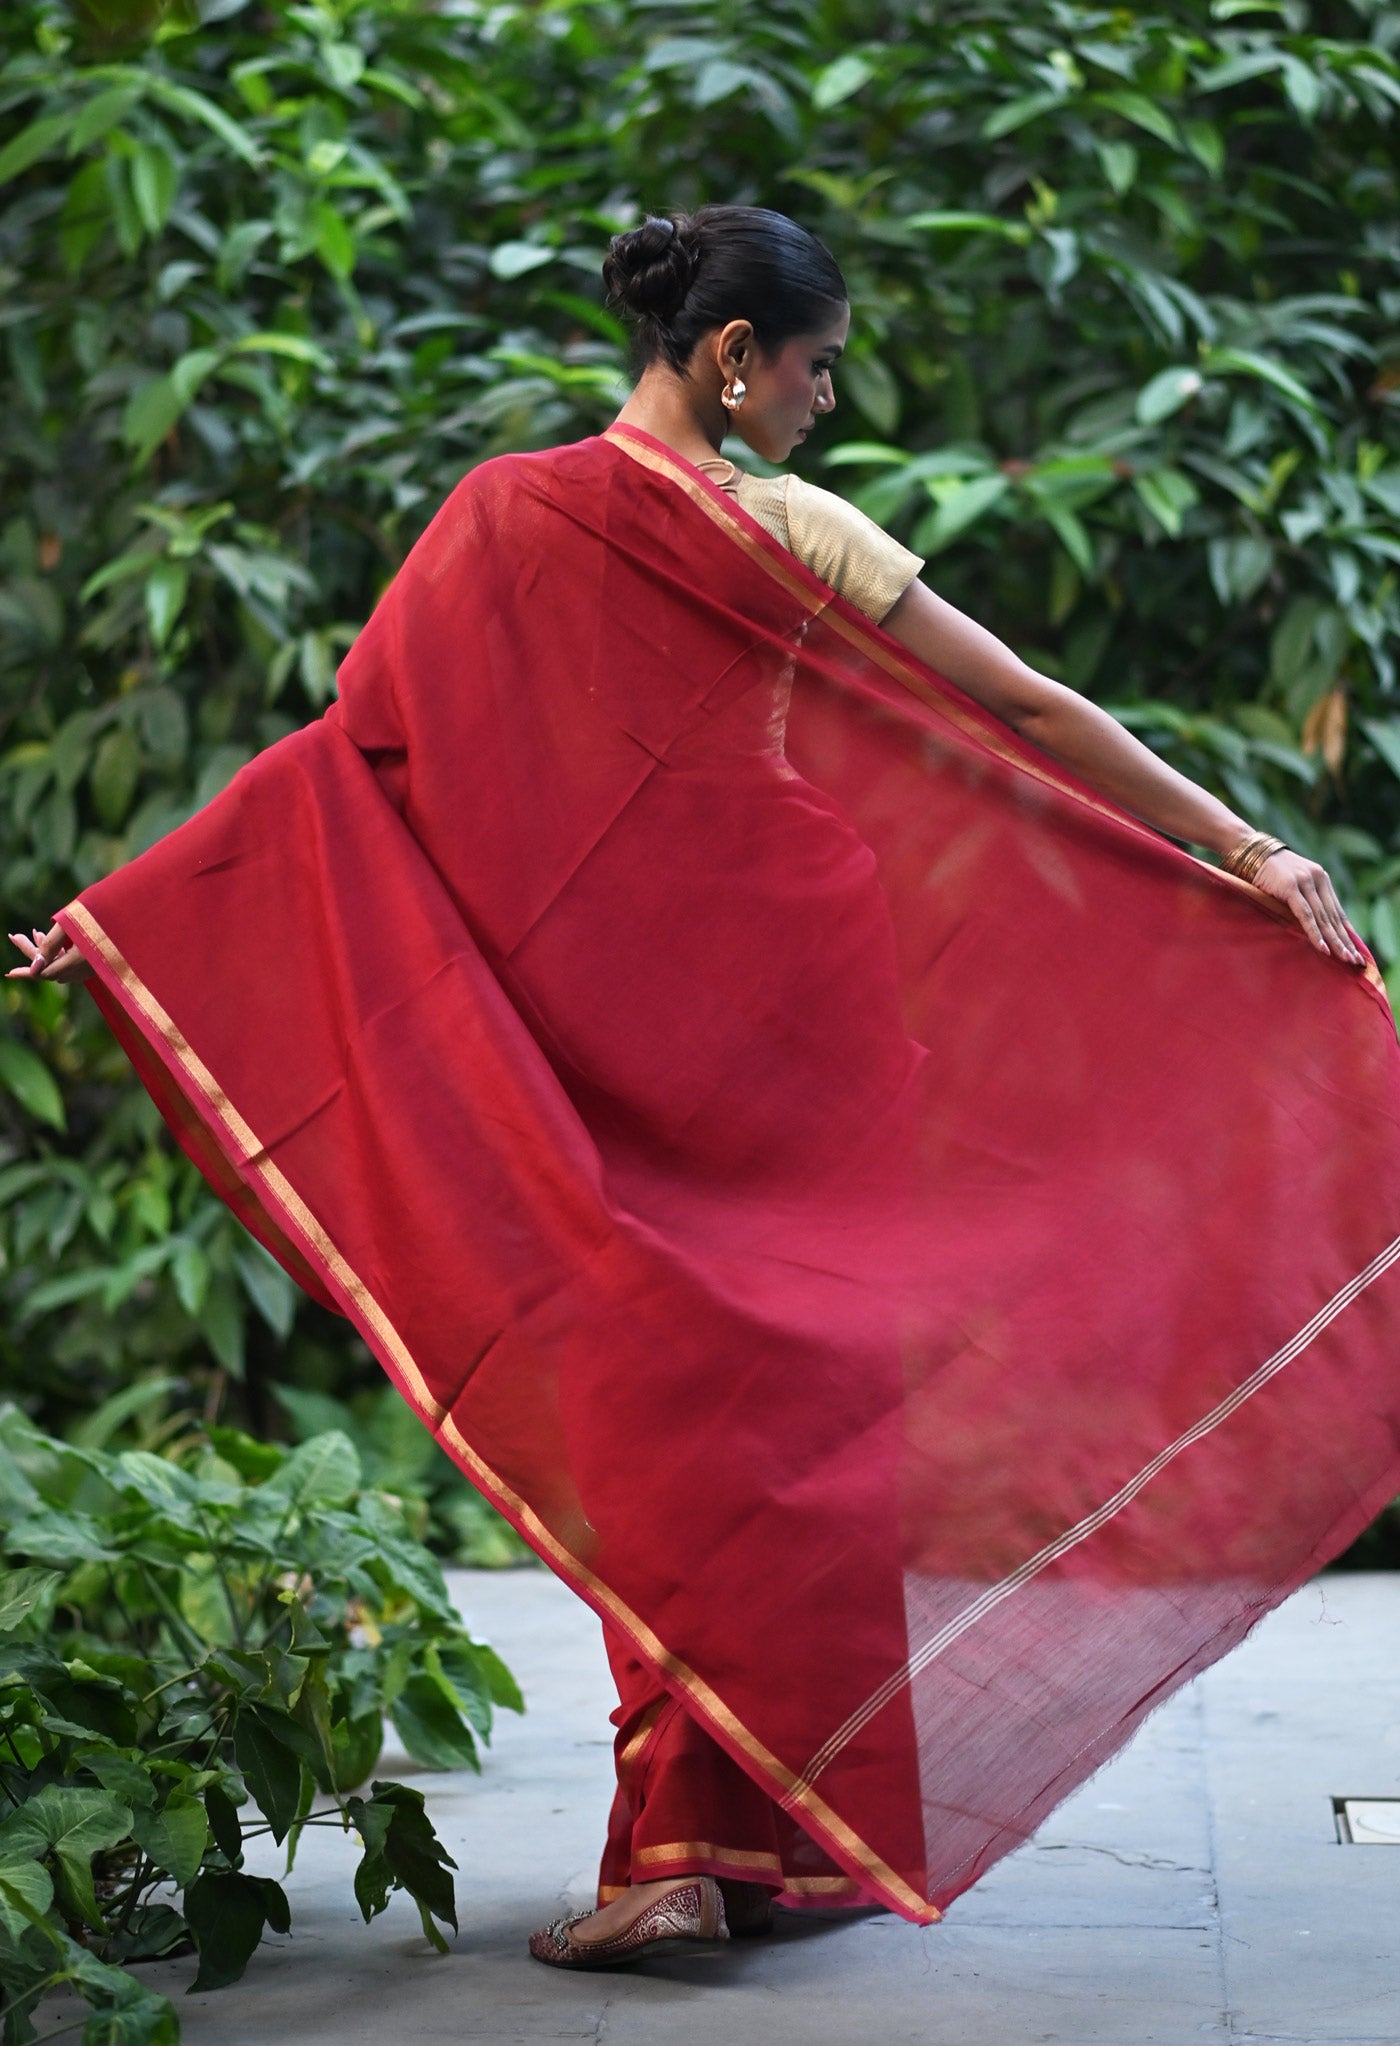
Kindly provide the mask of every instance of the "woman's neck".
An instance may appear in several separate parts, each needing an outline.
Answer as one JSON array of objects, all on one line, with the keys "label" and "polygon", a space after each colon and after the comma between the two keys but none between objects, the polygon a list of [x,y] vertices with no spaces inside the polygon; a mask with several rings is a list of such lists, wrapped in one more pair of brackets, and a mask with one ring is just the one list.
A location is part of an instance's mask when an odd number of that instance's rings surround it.
[{"label": "woman's neck", "polygon": [[729,429],[729,416],[716,395],[712,400],[700,399],[691,386],[653,364],[643,374],[613,423],[639,428],[694,464],[718,458],[723,437]]}]

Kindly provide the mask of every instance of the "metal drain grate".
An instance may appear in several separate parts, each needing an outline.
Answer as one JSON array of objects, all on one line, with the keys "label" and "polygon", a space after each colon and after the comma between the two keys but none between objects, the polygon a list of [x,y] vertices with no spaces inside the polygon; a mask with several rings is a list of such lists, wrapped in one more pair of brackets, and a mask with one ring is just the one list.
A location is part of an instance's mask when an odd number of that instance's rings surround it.
[{"label": "metal drain grate", "polygon": [[1400,1846],[1400,1798],[1333,1797],[1332,1802],[1338,1841],[1342,1844],[1371,1844]]}]

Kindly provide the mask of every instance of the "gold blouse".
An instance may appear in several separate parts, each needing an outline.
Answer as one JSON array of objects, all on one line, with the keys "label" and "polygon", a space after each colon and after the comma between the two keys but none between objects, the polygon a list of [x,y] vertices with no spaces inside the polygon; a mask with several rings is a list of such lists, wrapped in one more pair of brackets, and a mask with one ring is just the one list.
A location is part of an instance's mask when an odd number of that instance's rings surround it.
[{"label": "gold blouse", "polygon": [[695,464],[785,547],[875,622],[880,622],[925,563],[923,559],[890,537],[879,525],[842,498],[789,472],[766,478],[745,472],[723,457],[714,457]]}]

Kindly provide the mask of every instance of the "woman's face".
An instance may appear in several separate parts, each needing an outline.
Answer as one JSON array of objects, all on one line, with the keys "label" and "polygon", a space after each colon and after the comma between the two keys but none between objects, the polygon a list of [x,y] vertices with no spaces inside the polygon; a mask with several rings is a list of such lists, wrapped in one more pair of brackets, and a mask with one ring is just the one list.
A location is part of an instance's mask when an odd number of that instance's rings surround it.
[{"label": "woman's face", "polygon": [[[727,381],[737,373],[747,389],[741,407],[728,413],[727,423],[759,456],[780,464],[804,441],[819,416],[834,409],[831,369],[843,350],[850,323],[850,308],[844,304],[828,324],[818,330],[790,338],[767,358],[757,346],[748,322],[735,322],[725,329],[718,361]],[[746,344],[738,334],[739,328],[747,332]],[[737,367],[730,366],[736,355],[740,358]]]}]

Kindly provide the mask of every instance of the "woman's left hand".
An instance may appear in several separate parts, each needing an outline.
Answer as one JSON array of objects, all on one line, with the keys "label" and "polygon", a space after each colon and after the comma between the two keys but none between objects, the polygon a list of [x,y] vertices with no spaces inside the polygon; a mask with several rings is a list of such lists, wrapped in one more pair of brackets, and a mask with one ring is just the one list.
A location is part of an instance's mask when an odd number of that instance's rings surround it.
[{"label": "woman's left hand", "polygon": [[10,941],[25,955],[27,964],[10,969],[5,977],[47,980],[67,984],[91,977],[92,969],[61,927],[55,925],[46,933],[34,931],[30,939],[19,933],[10,933]]},{"label": "woman's left hand", "polygon": [[1356,949],[1330,876],[1322,866],[1286,848],[1271,855],[1255,877],[1252,885],[1286,904],[1313,944],[1321,951],[1356,966],[1364,963],[1362,954]]}]

